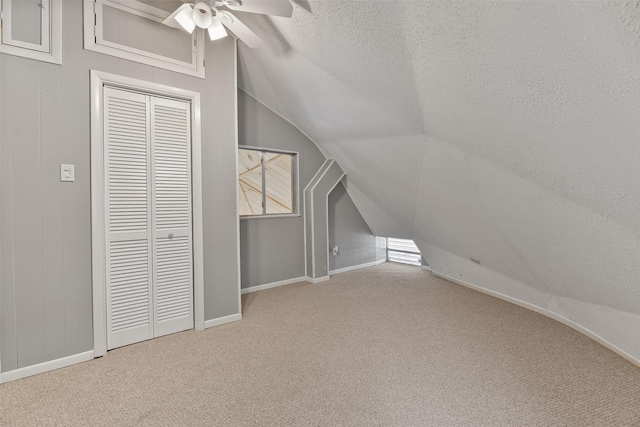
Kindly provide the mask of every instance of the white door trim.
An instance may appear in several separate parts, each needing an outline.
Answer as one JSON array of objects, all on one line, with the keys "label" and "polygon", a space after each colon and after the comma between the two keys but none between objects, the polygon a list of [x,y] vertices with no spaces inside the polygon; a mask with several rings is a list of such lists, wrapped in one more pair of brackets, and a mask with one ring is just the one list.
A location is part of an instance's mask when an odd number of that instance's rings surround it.
[{"label": "white door trim", "polygon": [[196,330],[203,330],[205,326],[204,317],[204,295],[202,189],[201,146],[201,124],[200,93],[130,78],[113,74],[91,70],[91,205],[92,227],[92,273],[94,352],[95,357],[103,356],[107,349],[106,316],[105,249],[106,235],[105,237],[104,174],[103,109],[104,105],[103,94],[103,86],[107,85],[175,99],[185,100],[191,103],[192,131],[192,189],[194,292],[194,322]]}]

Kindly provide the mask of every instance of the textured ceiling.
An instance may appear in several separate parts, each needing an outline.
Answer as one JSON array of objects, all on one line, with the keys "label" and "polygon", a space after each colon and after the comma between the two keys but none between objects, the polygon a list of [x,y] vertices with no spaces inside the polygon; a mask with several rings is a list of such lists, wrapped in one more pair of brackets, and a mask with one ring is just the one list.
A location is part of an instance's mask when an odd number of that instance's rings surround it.
[{"label": "textured ceiling", "polygon": [[348,176],[347,189],[376,235],[413,238],[436,269],[445,254],[479,259],[484,267],[540,293],[613,308],[630,313],[640,313],[640,7],[638,2],[561,2],[294,1],[294,16],[290,19],[238,14],[267,41],[267,46],[256,51],[239,46],[239,86],[308,134],[328,157],[336,158]]}]

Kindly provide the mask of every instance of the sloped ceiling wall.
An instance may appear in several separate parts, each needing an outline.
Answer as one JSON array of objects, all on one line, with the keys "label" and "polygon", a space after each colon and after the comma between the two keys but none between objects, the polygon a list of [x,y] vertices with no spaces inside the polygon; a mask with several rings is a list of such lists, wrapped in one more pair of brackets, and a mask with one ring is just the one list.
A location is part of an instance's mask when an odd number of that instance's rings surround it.
[{"label": "sloped ceiling wall", "polygon": [[[240,45],[239,86],[307,133],[328,158],[335,158],[348,175],[348,192],[376,235],[413,238],[437,272],[525,301],[578,323],[640,361],[640,211],[640,6],[638,2],[447,2],[409,1],[296,1],[293,19],[241,15],[268,43],[256,51]],[[470,256],[480,260],[481,267],[469,261]]]}]

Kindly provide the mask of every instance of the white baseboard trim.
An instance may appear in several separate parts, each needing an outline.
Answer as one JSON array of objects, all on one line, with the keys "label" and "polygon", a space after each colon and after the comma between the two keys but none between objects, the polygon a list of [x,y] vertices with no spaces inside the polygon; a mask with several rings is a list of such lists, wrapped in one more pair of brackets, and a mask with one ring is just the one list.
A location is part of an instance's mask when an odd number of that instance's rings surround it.
[{"label": "white baseboard trim", "polygon": [[307,277],[304,276],[280,281],[279,281],[261,285],[254,286],[246,288],[241,289],[241,293],[244,294],[250,293],[287,285],[306,281]]},{"label": "white baseboard trim", "polygon": [[379,260],[367,263],[362,264],[329,271],[329,276],[333,275],[347,272],[370,267],[382,264],[386,262],[386,259],[381,259],[383,260]]},{"label": "white baseboard trim", "polygon": [[75,364],[91,360],[94,358],[94,351],[90,350],[85,352],[33,365],[5,372],[0,373],[0,384],[3,383],[20,379],[61,368]]},{"label": "white baseboard trim", "polygon": [[439,273],[432,271],[434,275],[441,278],[469,288],[489,295],[503,300],[528,309],[553,319],[568,326],[585,335],[626,359],[632,363],[640,367],[640,360],[621,349],[596,333],[569,319],[552,311],[519,299],[494,291]]},{"label": "white baseboard trim", "polygon": [[431,272],[432,272],[432,268],[430,266],[426,265],[422,265],[421,268],[426,271]]},{"label": "white baseboard trim", "polygon": [[242,320],[242,316],[241,312],[236,314],[230,315],[218,318],[207,320],[205,322],[205,326],[204,324],[205,329],[208,328],[217,326],[232,322]]},{"label": "white baseboard trim", "polygon": [[305,280],[310,283],[315,284],[323,282],[330,280],[330,276],[325,276],[323,277],[315,278],[315,279],[310,277],[306,277]]}]

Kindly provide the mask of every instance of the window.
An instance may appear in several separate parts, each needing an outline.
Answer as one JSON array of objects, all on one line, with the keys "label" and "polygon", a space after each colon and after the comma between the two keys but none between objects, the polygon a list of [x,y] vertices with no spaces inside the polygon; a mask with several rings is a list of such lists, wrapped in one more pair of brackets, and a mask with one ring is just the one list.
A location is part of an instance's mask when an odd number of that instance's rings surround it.
[{"label": "window", "polygon": [[61,64],[61,29],[62,25],[61,12],[61,0],[0,0],[2,30],[0,34],[0,53],[8,54],[57,64]]},{"label": "window", "polygon": [[422,262],[421,254],[419,249],[412,240],[393,238],[387,238],[387,260],[391,262],[396,262],[420,266]]},{"label": "window", "polygon": [[297,215],[296,189],[297,185],[297,153],[265,150],[253,148],[239,148],[238,153],[238,209],[241,217],[248,217],[290,215]]},{"label": "window", "polygon": [[200,29],[191,34],[162,24],[162,21],[183,3],[179,0],[84,0],[84,45],[86,49],[169,70],[204,78],[204,33]]}]

